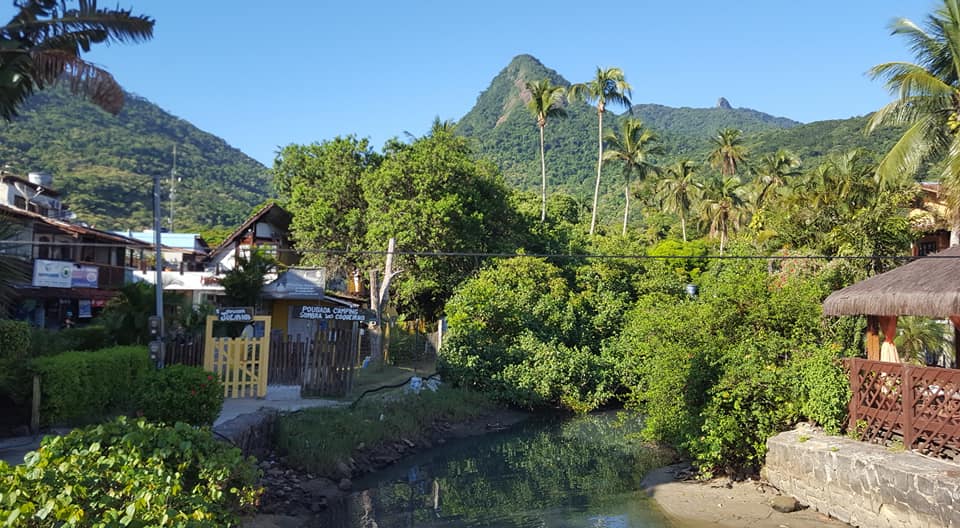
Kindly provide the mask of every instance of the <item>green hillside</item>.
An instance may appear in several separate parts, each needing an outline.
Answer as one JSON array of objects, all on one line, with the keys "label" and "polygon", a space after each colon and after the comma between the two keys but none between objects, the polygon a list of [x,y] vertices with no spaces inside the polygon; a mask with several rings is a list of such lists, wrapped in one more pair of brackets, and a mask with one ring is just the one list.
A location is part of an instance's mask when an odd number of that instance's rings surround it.
[{"label": "green hillside", "polygon": [[787,149],[798,155],[807,167],[815,165],[818,159],[831,152],[841,152],[857,148],[863,148],[878,153],[887,152],[903,133],[902,128],[882,128],[869,135],[864,134],[868,116],[859,116],[840,120],[818,121],[783,130],[770,130],[753,135],[747,139],[751,151],[757,154],[775,151],[779,148]]},{"label": "green hillside", "polygon": [[64,193],[64,200],[81,220],[105,229],[149,228],[152,221],[152,178],[156,173],[164,176],[163,204],[164,216],[168,215],[168,196],[173,146],[177,146],[177,173],[182,178],[176,189],[175,228],[179,231],[204,229],[216,226],[234,227],[245,219],[253,206],[263,201],[269,191],[269,180],[264,166],[218,138],[166,112],[143,98],[128,95],[124,110],[114,117],[61,88],[38,93],[22,109],[20,118],[8,123],[0,122],[0,164],[7,164],[15,173],[44,170],[54,175],[54,188]]},{"label": "green hillside", "polygon": [[[478,153],[497,162],[509,183],[523,189],[535,189],[539,183],[539,158],[537,125],[524,104],[529,98],[524,88],[526,82],[547,78],[556,84],[569,85],[569,81],[530,55],[519,55],[493,79],[488,88],[481,93],[475,105],[458,123],[457,132],[474,140]],[[633,115],[639,117],[660,135],[665,148],[664,163],[681,156],[703,159],[709,148],[709,137],[721,128],[734,127],[749,133],[798,126],[797,122],[742,108],[674,108],[652,104],[633,106]],[[562,190],[580,198],[591,195],[595,171],[597,144],[597,118],[595,108],[583,103],[574,103],[567,106],[568,117],[549,120],[546,129],[547,167],[549,184],[553,190]],[[612,195],[608,201],[613,204],[619,202],[622,189],[618,171],[612,166],[604,177],[604,194]],[[627,112],[619,115],[608,112],[605,123],[608,128],[614,128]]]}]

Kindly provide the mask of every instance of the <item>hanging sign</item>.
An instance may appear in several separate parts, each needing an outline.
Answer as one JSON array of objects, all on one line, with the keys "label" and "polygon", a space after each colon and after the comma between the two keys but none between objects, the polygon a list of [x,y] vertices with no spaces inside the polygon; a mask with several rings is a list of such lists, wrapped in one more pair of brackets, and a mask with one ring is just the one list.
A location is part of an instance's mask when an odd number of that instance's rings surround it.
[{"label": "hanging sign", "polygon": [[254,311],[252,307],[227,307],[225,308],[220,308],[217,312],[219,322],[220,321],[243,322],[253,321]]},{"label": "hanging sign", "polygon": [[360,313],[359,308],[355,307],[329,306],[318,306],[304,305],[296,308],[296,318],[314,320],[330,320],[353,321],[365,321],[364,315]]}]

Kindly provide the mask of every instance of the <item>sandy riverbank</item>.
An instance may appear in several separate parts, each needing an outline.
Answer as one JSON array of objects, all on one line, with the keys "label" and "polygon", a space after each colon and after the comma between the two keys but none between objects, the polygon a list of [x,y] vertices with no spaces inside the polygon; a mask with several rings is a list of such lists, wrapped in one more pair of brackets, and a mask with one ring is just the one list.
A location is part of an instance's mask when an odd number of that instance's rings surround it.
[{"label": "sandy riverbank", "polygon": [[683,463],[655,470],[645,477],[643,484],[646,491],[653,498],[657,505],[679,528],[694,527],[721,527],[738,528],[748,526],[752,528],[837,528],[850,526],[809,509],[804,509],[789,513],[781,513],[771,507],[772,500],[780,495],[776,489],[759,481],[734,482],[727,479],[715,479],[704,482],[677,478],[689,467]]}]

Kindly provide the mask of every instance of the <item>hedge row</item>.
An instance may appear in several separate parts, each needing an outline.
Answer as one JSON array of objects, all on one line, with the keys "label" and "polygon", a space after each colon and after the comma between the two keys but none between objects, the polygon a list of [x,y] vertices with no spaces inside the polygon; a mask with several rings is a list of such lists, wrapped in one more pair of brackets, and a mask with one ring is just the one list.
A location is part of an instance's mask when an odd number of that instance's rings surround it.
[{"label": "hedge row", "polygon": [[95,351],[74,351],[52,356],[38,358],[33,361],[33,370],[41,377],[41,423],[45,425],[69,423],[81,423],[102,418],[116,413],[130,410],[143,378],[153,367],[146,348],[141,346],[121,346]]},{"label": "hedge row", "polygon": [[31,338],[31,356],[36,357],[53,355],[69,351],[96,350],[117,344],[104,327],[95,325],[80,327],[55,330],[33,328]]},{"label": "hedge row", "polygon": [[26,322],[0,319],[0,359],[19,359],[27,357],[30,351],[31,339],[31,330],[29,326]]}]

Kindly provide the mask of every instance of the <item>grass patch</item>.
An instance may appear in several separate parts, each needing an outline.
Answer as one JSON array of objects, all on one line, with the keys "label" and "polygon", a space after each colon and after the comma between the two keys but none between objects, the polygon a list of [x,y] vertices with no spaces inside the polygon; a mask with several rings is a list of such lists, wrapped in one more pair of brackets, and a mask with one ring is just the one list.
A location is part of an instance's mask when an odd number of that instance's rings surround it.
[{"label": "grass patch", "polygon": [[276,441],[279,452],[287,457],[289,464],[320,474],[328,474],[335,469],[337,462],[345,460],[360,443],[372,447],[384,442],[407,438],[414,438],[426,433],[436,420],[462,421],[479,416],[495,408],[490,399],[480,393],[444,386],[436,392],[425,390],[418,394],[395,393],[384,397],[367,396],[355,408],[317,408],[282,416],[278,424]]},{"label": "grass patch", "polygon": [[425,377],[436,372],[436,359],[415,362],[411,362],[400,365],[385,365],[381,367],[370,367],[356,370],[352,391],[343,399],[352,400],[367,390],[387,385],[394,385],[405,381],[412,376],[418,376]]}]

